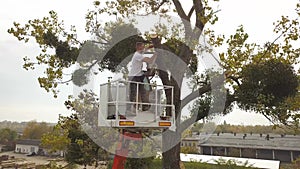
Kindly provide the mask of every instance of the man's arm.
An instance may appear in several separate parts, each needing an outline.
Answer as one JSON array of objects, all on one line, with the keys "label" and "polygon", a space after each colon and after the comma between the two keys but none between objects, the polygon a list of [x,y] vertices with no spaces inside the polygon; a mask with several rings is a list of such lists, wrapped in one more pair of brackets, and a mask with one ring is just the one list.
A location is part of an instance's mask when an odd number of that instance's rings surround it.
[{"label": "man's arm", "polygon": [[144,62],[146,62],[150,64],[154,62],[152,61],[155,61],[157,57],[157,54],[155,53],[151,56],[153,57],[145,57],[141,60]]}]

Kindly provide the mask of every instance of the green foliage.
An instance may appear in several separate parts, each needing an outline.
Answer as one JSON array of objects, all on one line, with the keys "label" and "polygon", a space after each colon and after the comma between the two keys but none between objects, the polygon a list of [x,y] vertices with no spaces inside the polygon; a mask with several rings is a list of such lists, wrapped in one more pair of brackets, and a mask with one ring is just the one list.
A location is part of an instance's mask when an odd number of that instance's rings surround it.
[{"label": "green foliage", "polygon": [[202,169],[229,169],[227,168],[234,169],[251,169],[251,167],[238,166],[232,165],[216,165],[204,163],[200,163],[192,162],[190,163],[185,163],[185,167],[188,169],[197,169],[201,168]]},{"label": "green foliage", "polygon": [[8,128],[2,128],[4,129],[0,129],[0,143],[5,143],[9,142],[14,141],[17,139],[17,132]]},{"label": "green foliage", "polygon": [[51,152],[64,151],[67,149],[67,145],[71,144],[70,143],[70,139],[67,136],[67,130],[63,130],[60,125],[55,125],[57,126],[54,126],[52,131],[48,133],[43,135],[41,139],[41,144]]},{"label": "green foliage", "polygon": [[151,157],[147,158],[128,158],[126,161],[125,168],[131,168],[129,169],[135,168],[144,169],[148,169],[151,165],[153,162],[154,157]]},{"label": "green foliage", "polygon": [[185,147],[181,146],[180,152],[186,154],[195,154],[199,153],[199,152],[196,146],[183,146]]},{"label": "green foliage", "polygon": [[98,111],[99,102],[96,94],[91,91],[83,90],[77,97],[79,98],[75,99],[71,97],[70,98],[69,100],[65,102],[65,106],[69,109],[76,112],[74,115],[75,115],[80,119],[77,119],[78,124],[80,122],[83,124],[88,124],[89,126],[96,127],[98,123],[97,119]]},{"label": "green foliage", "polygon": [[210,109],[212,104],[212,98],[211,94],[209,95],[202,96],[196,100],[193,104],[191,111],[191,116],[196,116],[197,121],[198,120],[203,119],[203,118],[208,116],[209,114]]},{"label": "green foliage", "polygon": [[[278,134],[289,134],[287,135],[299,134],[300,132],[299,127],[296,131],[295,129],[288,126],[283,125],[279,125],[275,127],[272,125],[264,126],[266,125],[257,125],[253,126],[237,125],[226,124],[222,124],[217,126],[212,126],[212,128],[215,128],[214,133],[239,133],[246,134],[244,133],[261,134],[271,134],[269,133]],[[191,127],[191,131],[196,132],[203,132],[202,130],[203,126],[203,123],[197,123],[197,125]],[[208,124],[209,123],[206,123],[206,127]],[[201,126],[202,126],[202,127],[198,127]]]},{"label": "green foliage", "polygon": [[110,38],[104,50],[104,54],[103,61],[99,64],[104,68],[105,68],[114,72],[126,66],[129,61],[127,58],[127,62],[124,62],[125,58],[131,56],[135,51],[135,46],[136,42],[142,42],[146,41],[140,36],[140,34],[136,28],[131,24],[126,24],[121,22],[117,22],[117,24],[112,24],[110,30],[111,28],[111,32],[106,32],[110,34]]},{"label": "green foliage", "polygon": [[[236,165],[238,163],[236,162],[232,161],[224,164],[211,164],[200,162],[185,162],[183,163],[186,169],[200,169],[198,168],[205,169],[229,169],[227,168],[234,169],[251,169],[252,167],[248,164],[241,164],[240,166]],[[162,168],[162,161],[159,159],[155,159],[151,161],[153,162],[148,166],[148,169],[155,169]],[[108,165],[108,169],[110,169],[112,166],[112,161],[110,161]],[[132,169],[130,168],[126,166],[125,169]]]},{"label": "green foliage", "polygon": [[249,164],[249,163],[248,161],[244,162],[244,163],[237,160],[225,160],[221,158],[217,160],[215,160],[216,164],[226,166],[232,166],[230,167],[235,166],[250,167],[254,166],[252,165],[254,164]]},{"label": "green foliage", "polygon": [[106,2],[106,8],[102,9],[101,12],[106,13],[110,15],[115,15],[119,14],[123,17],[127,17],[138,14],[140,15],[151,14],[149,13],[158,14],[164,14],[168,12],[172,12],[172,11],[171,7],[170,9],[171,1],[155,1],[157,0],[142,1],[138,0],[130,1],[131,0],[114,1],[111,0]]},{"label": "green foliage", "polygon": [[196,124],[195,122],[191,128],[191,132],[201,132],[199,131],[203,128],[204,124],[199,122],[196,122]]},{"label": "green foliage", "polygon": [[270,60],[263,63],[257,64],[251,64],[244,66],[242,72],[241,84],[237,90],[236,93],[240,107],[246,110],[260,110],[261,105],[267,108],[272,108],[273,106],[277,106],[287,98],[295,95],[297,91],[298,83],[297,75],[295,73],[292,66],[284,63],[278,60]]},{"label": "green foliage", "polygon": [[43,135],[48,133],[48,132],[52,131],[52,127],[50,126],[46,123],[45,122],[39,123],[35,121],[30,121],[32,122],[28,122],[23,132],[22,139],[41,139]]},{"label": "green foliage", "polygon": [[72,75],[72,81],[75,85],[80,87],[84,85],[88,84],[89,80],[90,71],[86,69],[81,68],[76,70],[75,70]]},{"label": "green foliage", "polygon": [[[244,30],[243,26],[241,26],[237,29],[235,34],[230,36],[226,41],[227,51],[219,55],[222,61],[221,63],[227,73],[225,73],[229,87],[229,94],[226,99],[231,103],[237,103],[243,110],[253,110],[264,115],[267,118],[276,125],[285,124],[297,129],[299,125],[299,120],[300,116],[297,112],[299,109],[299,85],[297,77],[299,73],[294,72],[296,66],[299,62],[299,49],[294,45],[297,40],[296,36],[299,36],[299,18],[293,19],[283,16],[280,20],[275,23],[274,32],[278,34],[274,41],[268,42],[262,46],[256,43],[248,43],[248,35]],[[220,46],[220,42],[224,41],[225,37],[216,38],[212,30],[207,33],[213,36],[211,44],[215,46]],[[298,3],[296,11],[299,11],[299,5]]]},{"label": "green foliage", "polygon": [[294,160],[292,166],[294,169],[299,168],[300,168],[300,158],[296,158],[298,159]]},{"label": "green foliage", "polygon": [[[9,128],[9,129],[17,132],[18,133],[22,133],[28,123],[31,123],[29,122],[18,122],[10,121],[4,120],[6,121],[1,121],[0,124],[0,129]],[[54,126],[56,124],[52,123],[46,123],[50,126]]]},{"label": "green foliage", "polygon": [[67,32],[62,21],[59,21],[57,13],[53,11],[49,11],[49,16],[38,19],[29,20],[25,25],[21,26],[22,25],[14,21],[14,27],[9,29],[8,32],[14,36],[20,41],[27,43],[31,40],[35,40],[35,42],[39,45],[41,53],[36,56],[35,59],[26,56],[23,58],[24,62],[23,68],[27,70],[31,69],[33,70],[37,66],[45,66],[44,77],[39,77],[38,79],[40,86],[48,92],[52,92],[55,98],[57,97],[58,91],[57,86],[62,83],[64,83],[63,72],[64,69],[68,68],[75,63],[75,61],[78,55],[80,43],[76,39],[76,31],[75,27],[71,26],[70,32]]},{"label": "green foliage", "polygon": [[72,164],[87,165],[92,165],[100,159],[106,158],[105,155],[106,154],[98,145],[94,143],[82,129],[80,123],[79,123],[77,115],[74,114],[69,117],[60,117],[60,119],[58,124],[62,129],[67,131],[67,136],[69,140],[69,141],[66,148],[66,155],[65,157],[66,161]]},{"label": "green foliage", "polygon": [[280,165],[280,169],[299,169],[300,167],[300,158],[297,158],[297,159],[292,162],[293,163],[288,163],[282,164]]},{"label": "green foliage", "polygon": [[61,60],[62,64],[66,64],[63,66],[68,66],[68,64],[73,62],[76,61],[77,58],[79,53],[79,49],[75,47],[71,47],[68,43],[69,42],[65,41],[58,40],[58,37],[54,35],[54,33],[48,30],[47,32],[43,34],[43,39],[45,44],[52,48],[55,48],[55,52],[57,57]]},{"label": "green foliage", "polygon": [[58,164],[54,161],[50,161],[48,164],[44,165],[40,165],[36,166],[36,169],[77,169],[78,167],[74,164],[68,164],[64,166]]},{"label": "green foliage", "polygon": [[[31,57],[23,57],[25,70],[41,66],[45,67],[44,76],[38,78],[41,87],[57,96],[59,85],[74,80],[75,84],[82,86],[88,82],[88,76],[95,72],[91,72],[91,67],[98,63],[100,70],[107,69],[114,71],[120,71],[129,60],[125,60],[120,67],[117,67],[123,59],[132,54],[134,42],[142,40],[137,31],[131,24],[126,24],[121,20],[137,14],[145,15],[150,14],[159,14],[167,19],[169,14],[176,14],[182,19],[190,22],[184,22],[178,27],[173,27],[170,31],[165,31],[171,25],[160,25],[153,29],[159,30],[166,43],[156,42],[155,46],[176,54],[186,63],[186,67],[180,68],[176,65],[172,65],[167,62],[162,63],[160,67],[164,68],[168,66],[170,73],[160,72],[159,74],[164,85],[173,85],[175,93],[174,101],[176,109],[176,115],[180,115],[181,90],[174,80],[173,76],[178,76],[180,82],[187,75],[185,71],[188,67],[195,73],[198,63],[190,48],[173,40],[175,35],[184,32],[183,42],[190,42],[198,39],[208,23],[213,24],[217,21],[216,12],[211,6],[212,1],[202,0],[194,0],[190,13],[186,13],[182,6],[183,1],[153,0],[147,1],[137,0],[131,1],[126,0],[122,1],[108,1],[104,3],[98,1],[94,2],[94,9],[89,11],[86,17],[86,31],[96,36],[95,43],[98,47],[95,51],[91,50],[95,54],[83,56],[85,53],[78,52],[85,44],[77,40],[75,26],[68,31],[63,26],[63,22],[58,20],[58,15],[53,11],[48,12],[50,16],[39,19],[30,20],[23,26],[15,22],[13,27],[7,31],[20,41],[27,42],[33,39],[40,47],[41,53],[37,55],[33,62]],[[290,74],[291,67],[299,62],[299,49],[293,45],[299,39],[299,20],[283,17],[274,24],[274,32],[280,35],[272,42],[268,42],[263,46],[247,42],[249,36],[244,30],[243,26],[238,27],[235,33],[227,39],[223,36],[215,36],[213,31],[205,31],[212,46],[225,46],[226,51],[220,54],[221,64],[226,73],[228,94],[225,106],[222,110],[218,107],[213,107],[214,112],[226,111],[234,101],[239,101],[241,108],[256,110],[272,120],[278,120],[283,123],[288,119],[292,120],[294,125],[298,126],[300,118],[298,111],[299,107],[299,91],[294,97],[295,87],[294,74]],[[93,145],[84,143],[90,141],[81,131],[75,115],[62,120],[68,131],[68,136],[71,141],[70,145],[75,152],[69,152],[78,163],[90,164],[93,160],[89,155],[96,153],[90,151]],[[196,111],[192,111],[192,115],[196,115],[197,120],[207,116],[211,105],[215,98],[209,96],[212,89],[207,89],[198,101],[200,108]],[[63,71],[74,64],[78,54],[84,60],[78,61],[81,67],[71,76],[64,75]],[[118,17],[115,21],[104,23],[99,22],[99,18],[108,16]],[[206,89],[210,82],[205,80],[206,85],[199,83],[195,90]],[[278,62],[269,62],[269,60],[284,61],[284,65]],[[300,5],[297,4],[296,12],[299,16]],[[93,105],[90,112],[95,113]],[[285,77],[284,72],[290,75]],[[95,124],[91,119],[92,126]],[[88,108],[80,105],[79,107]]]},{"label": "green foliage", "polygon": [[48,148],[51,152],[62,151],[66,151],[65,160],[70,164],[75,164],[87,166],[88,165],[97,165],[97,161],[104,160],[108,158],[108,154],[103,150],[95,143],[93,141],[83,130],[78,118],[78,114],[72,114],[71,116],[67,117],[60,116],[58,124],[53,128],[53,131],[46,134],[42,137],[42,145]]},{"label": "green foliage", "polygon": [[[299,86],[298,79],[297,75],[291,65],[280,60],[276,60],[272,59],[258,64],[250,64],[244,67],[241,73],[241,83],[235,93],[239,107],[245,110],[253,110],[261,113],[274,121],[280,121],[278,122],[288,125],[287,121],[292,117],[289,112],[293,110],[288,105],[286,101],[289,98],[293,98],[297,95]],[[285,104],[285,106],[281,105]]]}]

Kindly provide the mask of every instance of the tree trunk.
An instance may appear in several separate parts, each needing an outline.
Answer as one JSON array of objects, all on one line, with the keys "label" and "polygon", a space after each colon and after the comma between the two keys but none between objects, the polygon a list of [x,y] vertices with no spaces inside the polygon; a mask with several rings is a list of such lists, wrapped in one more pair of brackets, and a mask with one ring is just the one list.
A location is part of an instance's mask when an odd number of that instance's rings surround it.
[{"label": "tree trunk", "polygon": [[[166,72],[161,72],[160,75],[164,85],[170,85],[174,87],[174,94],[173,96],[175,108],[175,112],[176,130],[174,131],[168,130],[168,129],[163,132],[162,137],[162,151],[163,169],[180,169],[180,151],[181,133],[178,129],[180,125],[181,108],[180,107],[181,104],[180,99],[180,89],[182,81],[182,78],[176,78],[180,80],[175,81],[174,79],[177,79],[172,76],[170,80],[168,80],[168,76]],[[172,96],[172,94],[170,90],[166,90],[165,93],[166,91],[167,104],[171,104]],[[167,110],[166,114],[171,115],[171,109],[167,109]],[[176,75],[178,76],[182,76],[183,78],[183,73],[178,72]]]},{"label": "tree trunk", "polygon": [[163,169],[180,169],[180,144],[181,134],[176,132],[168,131],[167,131],[163,133],[162,142],[163,140],[162,146],[163,144],[163,151],[162,155],[163,159]]},{"label": "tree trunk", "polygon": [[[159,76],[162,81],[163,85],[174,86],[173,95],[171,90],[165,90],[166,98],[166,103],[171,104],[173,98],[173,103],[175,106],[176,131],[167,130],[163,132],[162,137],[162,145],[163,169],[180,169],[180,153],[181,133],[179,129],[180,124],[181,120],[181,88],[183,79],[190,59],[192,54],[191,50],[184,44],[181,44],[180,51],[176,59],[173,55],[169,54],[171,53],[175,54],[168,46],[162,45],[159,39],[153,39],[153,44],[157,51],[159,56],[156,61],[156,63],[158,66]],[[172,115],[171,109],[167,107],[166,112],[168,116]]]}]

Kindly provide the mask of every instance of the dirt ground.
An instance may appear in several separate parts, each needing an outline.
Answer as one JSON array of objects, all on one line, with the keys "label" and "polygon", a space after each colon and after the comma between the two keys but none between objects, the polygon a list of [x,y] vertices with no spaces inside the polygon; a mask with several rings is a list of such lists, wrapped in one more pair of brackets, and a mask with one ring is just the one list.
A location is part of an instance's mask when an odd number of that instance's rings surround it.
[{"label": "dirt ground", "polygon": [[41,165],[49,163],[49,160],[54,160],[56,159],[47,157],[39,156],[33,156],[29,157],[24,154],[15,153],[12,151],[10,152],[2,152],[1,151],[0,156],[4,155],[8,155],[10,158],[13,157],[16,159],[20,159],[30,162],[32,162],[38,165]]},{"label": "dirt ground", "polygon": [[[54,158],[42,156],[33,156],[29,157],[24,154],[15,153],[12,151],[10,152],[2,152],[1,151],[0,156],[4,155],[8,155],[10,159],[13,157],[17,160],[20,160],[25,162],[34,163],[37,165],[43,165],[47,164],[51,161],[56,161],[57,164],[63,166],[67,164],[63,159],[64,158]],[[97,169],[106,169],[106,167],[104,166],[102,166]],[[87,169],[95,169],[95,167],[87,167]],[[85,167],[79,166],[78,169],[81,169]]]}]

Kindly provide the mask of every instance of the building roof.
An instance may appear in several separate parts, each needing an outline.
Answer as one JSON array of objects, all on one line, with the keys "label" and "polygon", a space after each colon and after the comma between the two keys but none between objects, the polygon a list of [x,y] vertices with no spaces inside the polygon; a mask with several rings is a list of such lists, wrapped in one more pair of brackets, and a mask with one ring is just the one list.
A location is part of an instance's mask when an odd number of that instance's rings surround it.
[{"label": "building roof", "polygon": [[39,140],[25,139],[23,140],[18,140],[17,139],[16,144],[23,145],[28,145],[39,146],[41,143],[41,141]]},{"label": "building roof", "polygon": [[235,134],[227,133],[220,133],[219,136],[216,134],[207,135],[203,134],[198,136],[199,144],[201,146],[227,147],[246,148],[267,149],[287,150],[296,151],[300,151],[300,136],[296,135],[297,136],[291,135],[285,135],[283,138],[281,135],[269,134],[269,140],[266,139],[266,134],[263,134],[262,137],[258,134],[247,134],[245,138],[243,138],[244,134],[236,134],[236,136],[233,135]]}]

